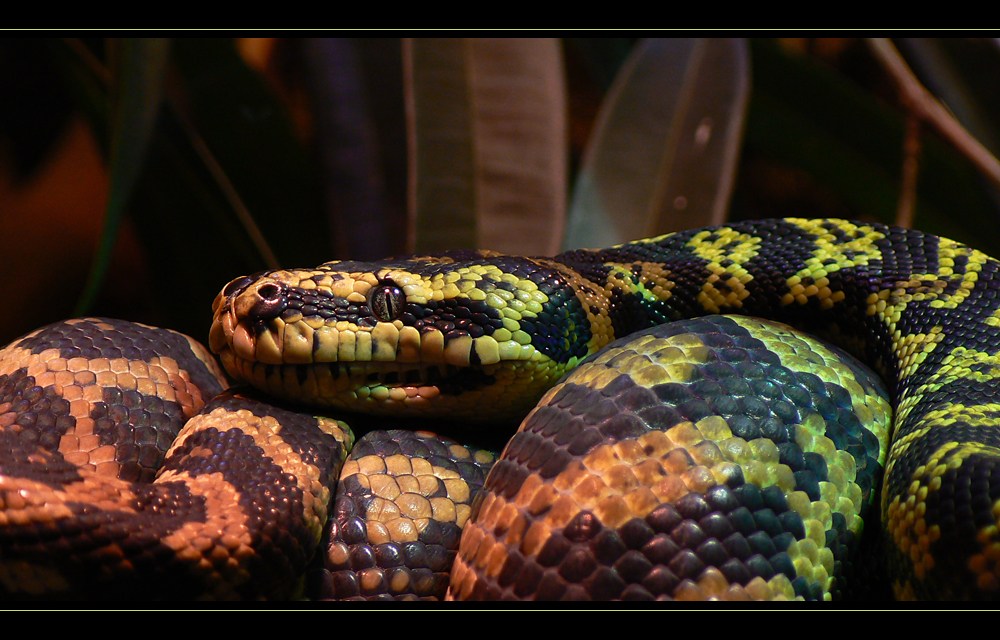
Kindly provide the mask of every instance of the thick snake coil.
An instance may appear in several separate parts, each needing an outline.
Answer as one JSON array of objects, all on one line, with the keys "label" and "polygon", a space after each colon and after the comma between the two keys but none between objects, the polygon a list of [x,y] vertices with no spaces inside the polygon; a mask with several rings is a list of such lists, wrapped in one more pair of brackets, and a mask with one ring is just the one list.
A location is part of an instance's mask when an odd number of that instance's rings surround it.
[{"label": "thick snake coil", "polygon": [[[460,470],[480,479],[491,458],[456,445],[371,444],[349,471],[310,581],[318,597],[417,596],[441,586],[442,545],[466,522],[448,596],[458,598],[820,598],[843,595],[843,576],[883,469],[881,513],[887,562],[897,597],[994,599],[1000,592],[997,451],[1000,302],[996,260],[959,243],[911,230],[828,219],[787,219],[692,230],[602,250],[577,250],[546,259],[467,251],[375,263],[331,262],[309,270],[282,270],[235,279],[217,297],[209,344],[231,377],[290,403],[393,416],[402,412],[466,424],[466,434],[526,418],[473,502]],[[199,349],[180,336],[108,321],[83,321],[44,328],[0,353],[0,588],[13,595],[130,596],[142,590],[165,597],[280,597],[294,594],[323,524],[331,488],[352,437],[339,422],[299,416],[305,428],[286,427],[284,409],[233,393],[212,402],[178,436],[152,485],[153,440],[174,440],[159,413],[191,415],[225,384],[204,355],[167,355],[162,340],[189,354]],[[752,335],[759,323],[715,317],[626,337],[656,325],[720,312],[774,319],[831,339],[879,371],[893,400],[892,448],[884,459],[879,386],[859,365],[807,351],[783,327]],[[112,452],[109,435],[138,421],[131,444]],[[411,446],[421,450],[413,463],[399,454]],[[130,347],[112,342],[132,332]]]}]

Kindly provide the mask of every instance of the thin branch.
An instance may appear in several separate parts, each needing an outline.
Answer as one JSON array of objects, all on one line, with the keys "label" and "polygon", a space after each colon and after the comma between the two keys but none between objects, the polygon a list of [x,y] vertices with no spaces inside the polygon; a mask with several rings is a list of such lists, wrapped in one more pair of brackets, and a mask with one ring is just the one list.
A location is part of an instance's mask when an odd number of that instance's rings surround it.
[{"label": "thin branch", "polygon": [[242,225],[250,240],[269,269],[277,269],[280,265],[276,256],[239,193],[209,147],[193,125],[176,106],[174,99],[168,95],[166,102],[182,129],[186,133],[194,151],[203,163],[205,168],[214,180],[221,193]]},{"label": "thin branch", "polygon": [[[164,102],[185,133],[195,153],[202,161],[206,170],[215,182],[223,197],[232,209],[267,267],[273,269],[279,267],[279,261],[235,187],[209,147],[194,126],[177,106],[168,85]],[[81,62],[106,87],[110,87],[112,82],[111,71],[94,56],[79,39],[68,38],[63,41],[78,55]]]},{"label": "thin branch", "polygon": [[903,146],[903,159],[901,177],[900,194],[896,219],[896,225],[905,228],[912,227],[916,199],[917,181],[921,148],[921,119],[911,111],[906,118]]},{"label": "thin branch", "polygon": [[101,63],[82,42],[79,38],[63,38],[63,43],[77,55],[79,59],[88,70],[106,87],[110,87],[112,80],[110,70]]},{"label": "thin branch", "polygon": [[875,55],[897,87],[904,106],[921,121],[931,126],[948,142],[969,159],[977,169],[997,187],[1000,188],[1000,161],[960,124],[947,110],[918,80],[889,39],[877,38],[867,40]]}]

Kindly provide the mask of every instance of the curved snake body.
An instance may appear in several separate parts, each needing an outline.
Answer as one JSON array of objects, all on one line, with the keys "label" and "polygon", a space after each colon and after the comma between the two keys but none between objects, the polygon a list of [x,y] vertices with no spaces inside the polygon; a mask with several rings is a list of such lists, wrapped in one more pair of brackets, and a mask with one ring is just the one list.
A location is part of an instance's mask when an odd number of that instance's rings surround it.
[{"label": "curved snake body", "polygon": [[318,544],[338,470],[350,444],[350,433],[338,422],[295,413],[245,395],[222,392],[227,383],[202,345],[174,332],[109,319],[83,319],[51,325],[14,342],[0,353],[0,543],[0,591],[13,597],[164,598],[233,598],[288,597],[298,592],[301,575]]},{"label": "curved snake body", "polygon": [[[209,340],[230,376],[285,399],[334,408],[388,414],[403,410],[469,422],[499,423],[520,419],[563,375],[616,339],[654,325],[708,314],[735,313],[776,319],[826,336],[864,359],[883,375],[894,401],[894,442],[887,461],[881,508],[897,596],[934,598],[990,598],[999,592],[997,507],[1000,479],[994,477],[997,457],[996,347],[1000,330],[999,262],[965,245],[916,231],[830,219],[790,219],[738,223],[677,233],[602,250],[576,250],[551,258],[525,258],[470,251],[374,263],[334,262],[309,270],[281,270],[233,280],[218,296]],[[513,522],[489,514],[488,504],[523,492],[534,470],[489,486],[477,509],[487,526],[504,528]],[[7,527],[25,517],[14,507],[22,488],[0,460]],[[454,595],[491,593],[490,588],[470,588],[458,569],[451,582]],[[5,560],[1,564],[6,577],[27,569]],[[620,373],[626,381],[640,381],[639,371],[627,367]],[[581,394],[583,415],[601,405]],[[799,584],[794,595],[816,595],[811,586]],[[785,496],[786,506],[800,514],[799,499]],[[29,466],[55,456],[34,452]],[[587,451],[574,449],[569,456],[575,465]],[[466,577],[479,559],[464,558]],[[541,474],[546,483],[560,474],[554,469]],[[564,586],[559,597],[582,593]],[[577,522],[575,537],[589,532]],[[503,563],[481,565],[503,571]],[[681,422],[656,427],[666,432]],[[103,502],[95,511],[114,511]]]},{"label": "curved snake body", "polygon": [[445,598],[463,526],[468,522],[474,498],[479,494],[496,457],[488,451],[463,445],[440,434],[419,430],[394,428],[372,430],[359,437],[341,474],[319,563],[310,571],[308,593],[314,598],[328,600],[437,600]]},{"label": "curved snake body", "polygon": [[523,423],[486,481],[476,517],[467,524],[452,575],[451,596],[463,599],[679,600],[810,599],[844,598],[860,585],[848,575],[859,560],[862,533],[873,528],[872,508],[885,461],[891,412],[885,388],[875,374],[855,360],[782,326],[751,318],[715,315],[657,326],[616,341],[586,361],[548,392]]}]

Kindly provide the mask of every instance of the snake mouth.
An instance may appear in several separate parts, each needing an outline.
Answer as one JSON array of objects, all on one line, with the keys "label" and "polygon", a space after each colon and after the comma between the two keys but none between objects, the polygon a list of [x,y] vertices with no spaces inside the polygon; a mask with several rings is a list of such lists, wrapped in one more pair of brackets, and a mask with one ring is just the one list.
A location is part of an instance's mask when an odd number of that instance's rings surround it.
[{"label": "snake mouth", "polygon": [[498,366],[474,367],[459,367],[445,364],[427,365],[363,362],[320,362],[305,364],[269,364],[239,357],[231,348],[219,354],[224,366],[231,376],[277,396],[318,406],[356,408],[360,404],[384,403],[389,404],[419,404],[444,396],[460,396],[495,385]]},{"label": "snake mouth", "polygon": [[279,397],[316,406],[371,410],[376,406],[421,405],[440,402],[442,397],[467,397],[495,385],[498,371],[509,368],[509,363],[500,362],[484,364],[476,359],[473,339],[445,341],[441,334],[426,333],[420,340],[413,339],[408,330],[382,325],[365,331],[321,325],[312,326],[303,321],[289,322],[276,318],[266,323],[241,320],[231,304],[222,304],[217,308],[210,336],[210,345],[231,377]]}]

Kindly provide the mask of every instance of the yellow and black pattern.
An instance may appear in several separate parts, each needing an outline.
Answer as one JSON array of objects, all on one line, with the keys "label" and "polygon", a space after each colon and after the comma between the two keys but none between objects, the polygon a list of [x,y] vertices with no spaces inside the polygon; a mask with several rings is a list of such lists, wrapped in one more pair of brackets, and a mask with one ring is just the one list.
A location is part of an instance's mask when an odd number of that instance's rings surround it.
[{"label": "yellow and black pattern", "polygon": [[[370,413],[445,415],[452,411],[495,423],[516,423],[565,372],[611,338],[609,322],[605,335],[591,336],[592,314],[597,313],[607,320],[604,306],[596,302],[585,310],[579,297],[586,288],[568,284],[576,274],[562,265],[483,252],[462,251],[435,257],[373,263],[333,262],[312,270],[282,270],[233,281],[217,296],[210,344],[232,376],[277,396],[291,400]],[[490,413],[477,410],[484,400],[496,404]]]},{"label": "yellow and black pattern", "polygon": [[473,498],[479,493],[496,456],[491,452],[466,446],[446,437],[431,432],[394,429],[371,431],[359,438],[342,471],[330,520],[323,542],[322,566],[311,572],[309,593],[315,598],[337,600],[443,600],[446,594],[461,533],[469,518]]},{"label": "yellow and black pattern", "polygon": [[332,262],[310,270],[285,270],[232,281],[217,298],[210,344],[230,374],[283,397],[357,410],[391,413],[404,409],[473,421],[502,423],[525,413],[565,373],[615,339],[653,325],[713,313],[736,313],[775,319],[831,339],[862,358],[886,378],[896,414],[883,496],[883,522],[890,535],[897,594],[928,598],[974,598],[998,596],[998,517],[1000,478],[995,478],[997,346],[1000,342],[1000,300],[996,260],[966,246],[918,231],[833,219],[750,221],[677,233],[602,250],[576,250],[551,258],[523,258],[476,251],[374,263]]},{"label": "yellow and black pattern", "polygon": [[342,423],[300,415],[244,395],[221,393],[227,384],[205,348],[181,334],[116,320],[82,319],[51,325],[18,340],[0,352],[0,557],[0,593],[12,598],[236,598],[289,597],[301,589],[301,575],[318,545],[338,469],[352,440]]},{"label": "yellow and black pattern", "polygon": [[464,599],[632,599],[828,599],[843,596],[846,568],[854,562],[882,472],[891,417],[887,393],[876,375],[842,352],[836,353],[779,325],[737,316],[709,316],[659,326],[614,342],[555,386],[526,418],[489,477],[475,519],[466,529],[453,573],[452,597]]}]

